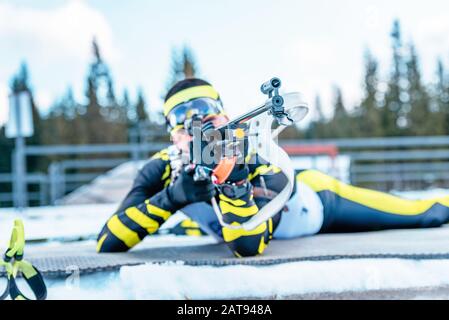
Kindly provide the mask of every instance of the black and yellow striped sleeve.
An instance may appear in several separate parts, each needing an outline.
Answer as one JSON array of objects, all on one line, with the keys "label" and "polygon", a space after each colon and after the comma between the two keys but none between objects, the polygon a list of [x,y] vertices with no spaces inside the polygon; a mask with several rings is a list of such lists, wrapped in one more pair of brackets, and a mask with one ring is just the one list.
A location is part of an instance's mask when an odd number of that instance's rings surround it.
[{"label": "black and yellow striped sleeve", "polygon": [[97,252],[121,252],[126,251],[138,244],[146,236],[155,233],[159,228],[171,215],[174,210],[167,196],[165,188],[169,181],[171,175],[168,155],[163,151],[154,156],[139,172],[135,180],[131,190],[123,201],[116,213],[107,221],[98,237],[97,248]]},{"label": "black and yellow striped sleeve", "polygon": [[[223,195],[219,194],[219,205],[223,216],[223,220],[228,224],[237,226],[247,221],[259,212],[259,205],[266,205],[266,199],[258,199],[253,196],[253,187],[259,187],[266,188],[272,191],[279,192],[286,186],[287,179],[280,169],[274,166],[254,153],[250,153],[245,160],[249,169],[248,181],[251,185],[251,191],[243,197],[239,199],[230,199]],[[238,257],[244,257],[260,255],[264,252],[273,236],[273,231],[276,223],[279,219],[279,214],[273,218],[263,223],[253,230],[235,229],[224,227],[222,229],[224,241],[228,244],[234,254]]]},{"label": "black and yellow striped sleeve", "polygon": [[[246,257],[259,255],[263,253],[272,237],[273,229],[272,218],[268,221],[263,223],[256,228],[249,231],[242,229],[234,229],[226,227],[222,227],[223,238],[225,242],[231,249],[235,256],[240,257]],[[220,207],[224,222],[233,226],[237,226],[247,221],[257,214],[259,210],[253,198],[252,193],[249,193],[238,199],[231,199],[221,194],[218,197],[219,207]]]},{"label": "black and yellow striped sleeve", "polygon": [[[261,208],[267,204],[273,197],[284,189],[288,182],[287,176],[277,167],[267,161],[258,155],[251,152],[245,159],[248,165],[250,173],[248,179],[255,191],[255,201],[259,208]],[[281,211],[273,217],[271,222],[274,230],[276,228],[281,218]]]},{"label": "black and yellow striped sleeve", "polygon": [[250,173],[248,179],[254,187],[259,187],[266,188],[277,193],[281,192],[288,182],[286,175],[281,171],[281,169],[273,165],[261,157],[253,153],[246,158],[246,162],[248,165]]}]

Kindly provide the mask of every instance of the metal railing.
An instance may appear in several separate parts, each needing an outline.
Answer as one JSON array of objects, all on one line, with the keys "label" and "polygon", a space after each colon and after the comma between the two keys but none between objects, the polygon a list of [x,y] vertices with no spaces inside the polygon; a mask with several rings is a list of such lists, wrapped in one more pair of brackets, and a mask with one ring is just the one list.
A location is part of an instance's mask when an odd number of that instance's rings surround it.
[{"label": "metal railing", "polygon": [[50,196],[50,204],[54,204],[67,193],[72,191],[84,184],[96,178],[100,173],[87,173],[67,174],[66,171],[70,169],[110,169],[130,160],[126,158],[119,158],[117,159],[102,159],[80,160],[66,160],[58,162],[52,162],[49,167],[48,172]]},{"label": "metal railing", "polygon": [[[336,146],[340,155],[346,155],[351,158],[350,173],[350,181],[354,184],[382,190],[397,189],[424,188],[430,186],[449,187],[449,136],[437,137],[409,137],[346,139],[312,140],[297,140],[281,141],[281,145],[289,149],[299,146]],[[148,158],[152,154],[164,148],[168,144],[152,142],[139,144],[86,145],[27,146],[25,152],[27,157],[40,157],[61,156],[61,160],[52,162],[48,168],[47,172],[27,173],[26,180],[27,188],[29,200],[39,205],[52,204],[69,192],[91,181],[108,170],[124,162],[132,160],[136,161]],[[1,173],[0,178],[0,204],[9,206],[13,203],[15,176],[10,173]],[[94,159],[71,160],[62,158],[75,155],[98,157]],[[74,170],[85,170],[85,172],[74,173]]]},{"label": "metal railing", "polygon": [[318,144],[325,145],[335,145],[339,148],[344,150],[359,149],[381,149],[402,148],[433,147],[449,147],[449,136],[426,136],[424,137],[398,137],[376,138],[357,138],[335,139],[323,139],[301,140],[287,140],[281,143],[281,145],[294,145],[298,144],[307,145],[314,145]]},{"label": "metal railing", "polygon": [[[24,150],[26,157],[41,157],[82,155],[87,157],[92,156],[101,156],[104,158],[54,161],[48,166],[48,172],[28,173],[25,178],[26,190],[29,196],[28,200],[40,205],[54,204],[56,201],[67,193],[82,185],[91,181],[103,173],[107,170],[127,161],[138,161],[146,158],[150,155],[166,147],[167,143],[146,143],[142,144],[118,144],[96,145],[64,145],[42,146],[29,146]],[[12,192],[6,192],[0,191],[0,205],[7,206],[14,204],[17,197],[15,185],[17,181],[14,173],[5,173],[0,175],[0,190],[7,190],[11,188]],[[84,173],[68,173],[67,171],[74,169],[98,169],[94,172]],[[37,184],[36,191],[31,192],[29,187]]]},{"label": "metal railing", "polygon": [[[34,173],[26,175],[26,183],[28,187],[34,185],[38,187],[39,191],[32,192],[28,192],[28,200],[36,202],[40,205],[48,204],[48,179],[46,174],[38,173]],[[5,203],[8,205],[12,205],[14,202],[14,192],[0,192],[0,204]],[[13,174],[7,173],[0,173],[0,184],[4,185],[8,185],[12,186],[15,178]]]},{"label": "metal railing", "polygon": [[382,138],[340,139],[316,140],[303,140],[285,141],[283,145],[312,145],[316,144],[337,146],[339,150],[339,154],[349,156],[351,160],[350,171],[350,181],[354,184],[386,191],[392,189],[419,189],[433,186],[442,187],[449,187],[449,136],[433,136],[431,137],[404,137]]}]

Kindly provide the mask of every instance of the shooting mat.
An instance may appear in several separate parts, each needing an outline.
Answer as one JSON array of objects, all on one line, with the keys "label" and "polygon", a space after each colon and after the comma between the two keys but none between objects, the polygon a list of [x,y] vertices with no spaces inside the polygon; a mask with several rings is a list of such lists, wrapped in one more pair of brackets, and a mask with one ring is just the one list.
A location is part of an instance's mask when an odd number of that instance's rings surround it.
[{"label": "shooting mat", "polygon": [[145,248],[145,241],[129,252],[109,254],[96,254],[94,243],[73,243],[62,246],[29,246],[26,250],[25,255],[26,259],[34,263],[46,277],[64,277],[76,270],[83,274],[105,271],[119,270],[123,266],[129,266],[150,263],[182,262],[187,265],[220,267],[237,264],[260,266],[302,261],[317,261],[347,259],[363,259],[367,258],[376,259],[394,258],[419,260],[438,259],[449,259],[449,226],[431,229],[401,230],[346,234],[327,234],[285,241],[277,240],[271,242],[264,255],[257,257],[236,259],[224,244],[181,247]]}]

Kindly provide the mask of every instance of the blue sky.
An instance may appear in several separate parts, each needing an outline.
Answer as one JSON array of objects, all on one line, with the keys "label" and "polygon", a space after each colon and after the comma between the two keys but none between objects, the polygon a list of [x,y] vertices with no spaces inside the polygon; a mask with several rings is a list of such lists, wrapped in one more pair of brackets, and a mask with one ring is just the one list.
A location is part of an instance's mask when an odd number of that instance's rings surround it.
[{"label": "blue sky", "polygon": [[118,95],[125,87],[129,88],[132,97],[136,94],[135,89],[141,86],[152,108],[161,108],[160,97],[167,80],[170,63],[171,48],[187,44],[193,49],[199,64],[201,75],[212,82],[220,92],[230,114],[235,115],[259,104],[263,98],[259,92],[260,83],[272,76],[281,76],[286,91],[302,91],[312,103],[316,94],[321,94],[326,110],[330,110],[333,85],[342,87],[346,103],[353,106],[360,100],[364,49],[369,48],[380,61],[383,76],[387,75],[391,55],[389,33],[394,17],[401,20],[405,42],[413,39],[417,46],[425,78],[430,82],[433,78],[436,58],[441,57],[449,67],[449,2],[441,0],[415,1],[397,0],[393,1],[379,0],[356,1],[352,0],[279,1],[253,0],[240,1],[234,0],[209,1],[201,0],[184,1],[110,0],[0,0],[0,124],[7,116],[7,86],[11,77],[24,59],[28,63],[37,101],[41,110],[46,111],[53,100],[63,94],[68,86],[72,85],[78,98],[83,99],[85,77],[90,56],[90,39],[96,36],[106,59],[111,67]]}]

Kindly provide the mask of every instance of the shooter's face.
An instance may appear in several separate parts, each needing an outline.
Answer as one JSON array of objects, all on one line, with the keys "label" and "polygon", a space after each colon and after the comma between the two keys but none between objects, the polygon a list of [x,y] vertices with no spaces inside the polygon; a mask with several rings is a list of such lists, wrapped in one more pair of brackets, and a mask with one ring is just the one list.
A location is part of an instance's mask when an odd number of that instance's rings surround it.
[{"label": "shooter's face", "polygon": [[171,133],[172,140],[174,144],[180,150],[184,153],[189,153],[189,143],[192,139],[192,138],[187,132],[185,129],[179,129]]},{"label": "shooter's face", "polygon": [[[173,142],[177,147],[179,149],[185,153],[189,153],[189,144],[192,139],[192,138],[187,132],[185,129],[179,128],[181,129],[176,130],[171,133],[172,140]],[[227,116],[223,115],[212,115],[214,116],[209,116],[203,119],[204,122],[212,122],[213,126],[216,127],[216,128],[226,124],[229,120]]]}]

